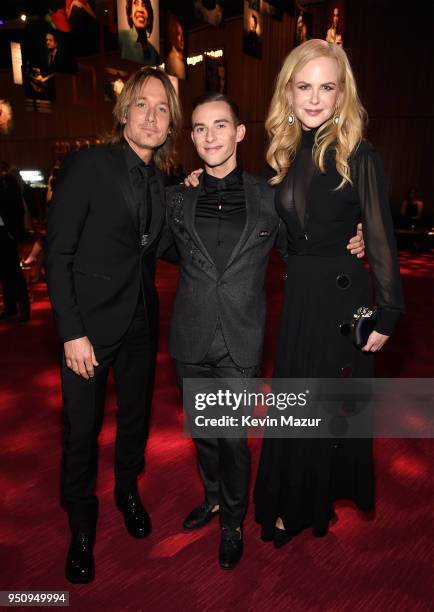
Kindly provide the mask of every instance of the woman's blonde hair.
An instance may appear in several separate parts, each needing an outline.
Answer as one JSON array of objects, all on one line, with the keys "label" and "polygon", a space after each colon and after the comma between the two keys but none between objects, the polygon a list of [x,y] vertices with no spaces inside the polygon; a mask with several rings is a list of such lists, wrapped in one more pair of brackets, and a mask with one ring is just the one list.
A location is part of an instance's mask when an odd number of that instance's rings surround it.
[{"label": "woman's blonde hair", "polygon": [[113,112],[115,119],[115,123],[113,131],[108,142],[115,143],[121,142],[124,136],[125,119],[130,105],[135,103],[139,96],[143,84],[150,78],[156,78],[162,83],[167,95],[170,116],[169,133],[166,140],[154,153],[154,160],[157,166],[164,172],[168,172],[175,162],[175,143],[180,131],[182,127],[182,111],[178,96],[167,74],[158,68],[144,67],[135,72],[126,83],[116,102]]},{"label": "woman's blonde hair", "polygon": [[339,107],[334,114],[340,118],[336,126],[332,117],[321,126],[316,133],[313,154],[314,162],[321,172],[325,173],[325,155],[328,148],[335,148],[336,169],[343,179],[338,188],[342,188],[347,182],[351,183],[350,170],[348,161],[350,156],[362,139],[366,113],[359,99],[354,75],[346,53],[340,46],[318,39],[312,39],[295,48],[286,58],[278,76],[265,125],[269,139],[266,157],[269,164],[277,173],[269,182],[274,185],[282,181],[294,159],[301,139],[301,124],[297,117],[291,126],[287,120],[292,110],[288,94],[288,89],[296,73],[311,60],[326,57],[336,60],[339,72]]}]

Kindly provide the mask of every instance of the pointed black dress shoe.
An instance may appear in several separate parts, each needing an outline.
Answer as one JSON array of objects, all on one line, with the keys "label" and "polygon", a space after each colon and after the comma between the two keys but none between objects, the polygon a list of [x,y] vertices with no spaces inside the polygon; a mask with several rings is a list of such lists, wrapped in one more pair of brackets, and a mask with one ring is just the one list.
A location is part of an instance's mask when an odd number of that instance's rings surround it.
[{"label": "pointed black dress shoe", "polygon": [[183,528],[187,530],[194,530],[202,527],[209,523],[211,520],[219,514],[219,510],[213,511],[214,504],[209,504],[205,503],[193,509],[186,518],[183,523]]},{"label": "pointed black dress shoe", "polygon": [[294,537],[302,533],[303,530],[310,525],[307,524],[297,529],[291,530],[282,529],[277,527],[274,528],[273,542],[274,548],[278,549],[290,542]]},{"label": "pointed black dress shoe", "polygon": [[125,500],[122,504],[119,504],[119,508],[123,514],[125,525],[130,535],[138,540],[147,537],[151,532],[152,528],[150,516],[143,506],[140,498],[137,492],[129,493]]},{"label": "pointed black dress shoe", "polygon": [[93,553],[93,538],[89,535],[83,532],[79,532],[73,535],[68,552],[66,564],[66,577],[69,582],[80,584],[87,583],[93,581],[95,576],[95,567]]},{"label": "pointed black dress shoe", "polygon": [[243,540],[242,533],[229,527],[222,527],[219,555],[219,561],[221,569],[229,570],[235,568],[243,554]]},{"label": "pointed black dress shoe", "polygon": [[275,527],[273,541],[274,548],[279,549],[285,545],[296,535],[300,532],[289,531]]}]

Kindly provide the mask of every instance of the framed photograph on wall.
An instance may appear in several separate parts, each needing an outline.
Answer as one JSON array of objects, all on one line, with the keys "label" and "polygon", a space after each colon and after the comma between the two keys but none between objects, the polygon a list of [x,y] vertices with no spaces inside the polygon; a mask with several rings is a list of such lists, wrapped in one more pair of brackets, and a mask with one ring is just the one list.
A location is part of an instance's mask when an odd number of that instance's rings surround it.
[{"label": "framed photograph on wall", "polygon": [[0,99],[0,133],[5,135],[8,134],[12,131],[13,123],[13,116],[11,104],[5,99]]},{"label": "framed photograph on wall", "polygon": [[295,35],[294,46],[297,46],[306,41],[312,38],[313,24],[313,15],[303,6],[297,3],[296,10],[296,22]]},{"label": "framed photograph on wall", "polygon": [[108,102],[115,102],[117,98],[120,94],[129,76],[128,72],[114,68],[105,68],[104,73],[104,100]]},{"label": "framed photograph on wall", "polygon": [[262,17],[261,13],[250,8],[249,2],[245,0],[244,5],[244,22],[243,45],[244,53],[252,57],[258,58],[258,59],[262,57]]},{"label": "framed photograph on wall", "polygon": [[118,24],[118,36],[121,54],[122,58],[145,65],[158,66],[161,62],[160,56],[159,31],[159,5],[158,0],[117,0]]},{"label": "framed photograph on wall", "polygon": [[216,92],[224,94],[227,94],[227,64],[225,59],[221,58],[214,58],[206,56],[205,59],[205,91],[210,92]]},{"label": "framed photograph on wall", "polygon": [[165,38],[167,42],[166,46],[165,71],[170,75],[182,79],[186,79],[185,48],[185,43],[184,30],[180,22],[174,13],[169,12],[166,21],[166,34]]},{"label": "framed photograph on wall", "polygon": [[69,37],[71,41],[71,48],[76,56],[84,56],[96,53],[99,49],[99,29],[96,12],[96,0],[66,0],[62,2],[58,0],[50,0],[48,3],[48,11],[45,16],[45,22],[49,24],[51,29]]},{"label": "framed photograph on wall", "polygon": [[327,14],[327,30],[325,36],[325,40],[328,42],[343,46],[344,42],[344,33],[345,5],[343,0],[337,0],[333,2],[328,1]]},{"label": "framed photograph on wall", "polygon": [[197,23],[205,23],[217,27],[221,25],[223,20],[223,6],[221,2],[209,2],[205,0],[194,0],[193,4],[194,6],[194,16]]},{"label": "framed photograph on wall", "polygon": [[51,112],[52,103],[56,100],[55,74],[44,75],[39,66],[33,65],[30,61],[26,61],[22,68],[23,72],[23,85],[25,101],[25,108],[30,111]]}]

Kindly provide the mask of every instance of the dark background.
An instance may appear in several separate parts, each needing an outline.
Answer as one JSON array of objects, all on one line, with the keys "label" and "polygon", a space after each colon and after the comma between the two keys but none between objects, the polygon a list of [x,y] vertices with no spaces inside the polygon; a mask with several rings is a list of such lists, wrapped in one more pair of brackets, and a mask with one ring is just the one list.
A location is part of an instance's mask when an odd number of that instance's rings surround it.
[{"label": "dark background", "polygon": [[[420,2],[414,11],[407,2],[390,0],[346,0],[344,44],[349,54],[357,77],[361,97],[370,117],[367,135],[382,154],[390,184],[392,206],[396,209],[410,186],[416,185],[428,211],[433,209],[432,150],[433,118],[432,89],[432,3]],[[0,158],[8,160],[20,168],[40,168],[47,174],[55,160],[56,142],[83,139],[93,140],[106,134],[112,126],[112,102],[104,101],[104,68],[109,67],[133,72],[138,66],[120,59],[116,45],[116,0],[99,0],[96,5],[100,31],[100,53],[79,59],[77,76],[61,74],[57,75],[57,98],[51,114],[30,113],[24,110],[22,86],[14,85],[10,65],[9,40],[19,40],[24,31],[19,23],[6,21],[24,12],[43,15],[50,1],[12,1],[1,2],[0,17],[7,23],[0,27],[0,97],[11,101],[14,114],[14,129],[10,134],[0,136]],[[227,66],[227,91],[240,105],[242,117],[247,126],[247,137],[241,148],[242,163],[247,170],[260,173],[263,167],[265,142],[264,123],[275,78],[283,60],[294,44],[295,19],[285,11],[280,21],[263,14],[263,54],[260,60],[244,55],[242,51],[243,31],[242,2],[226,2],[230,10],[220,28],[199,24],[194,18],[189,2],[165,1],[160,2],[160,21],[163,25],[166,8],[173,8],[186,29],[186,54],[191,55],[211,49],[223,48]],[[196,166],[198,161],[193,152],[189,135],[189,115],[193,98],[203,92],[205,85],[205,62],[188,68],[186,81],[179,83],[180,95],[186,115],[185,136],[180,143],[180,160],[186,171]],[[330,21],[330,2],[310,2],[308,8],[313,15],[313,36],[324,38]]]}]

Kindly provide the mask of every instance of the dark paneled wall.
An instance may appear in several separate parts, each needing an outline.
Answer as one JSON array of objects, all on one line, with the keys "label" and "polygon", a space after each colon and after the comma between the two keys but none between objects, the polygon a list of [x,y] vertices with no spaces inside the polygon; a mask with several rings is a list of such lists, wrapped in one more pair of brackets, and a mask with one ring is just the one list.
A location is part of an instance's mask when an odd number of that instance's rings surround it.
[{"label": "dark paneled wall", "polygon": [[357,78],[362,101],[369,113],[368,137],[382,154],[389,179],[392,204],[396,207],[410,186],[417,186],[426,205],[432,210],[434,189],[432,144],[433,138],[433,110],[432,67],[433,13],[431,1],[418,3],[417,8],[411,8],[408,2],[385,0],[347,1],[348,10],[346,43]]},{"label": "dark paneled wall", "polygon": [[[239,105],[242,119],[247,127],[247,135],[240,149],[240,154],[244,167],[251,172],[261,172],[264,164],[265,135],[264,128],[264,121],[278,68],[291,48],[294,32],[294,20],[284,14],[282,22],[263,17],[263,55],[261,60],[242,54],[242,36],[243,20],[238,18],[226,23],[223,29],[205,28],[192,32],[189,37],[189,54],[196,54],[203,50],[223,48],[228,67],[228,94],[236,100]],[[188,81],[180,84],[180,92],[188,124],[193,100],[205,90],[205,69],[204,62],[190,68]],[[190,137],[183,139],[181,144],[182,160],[186,169],[199,162],[193,152]],[[187,126],[186,132],[190,133]]]},{"label": "dark paneled wall", "polygon": [[[396,208],[410,185],[417,185],[428,206],[432,207],[432,90],[430,86],[432,54],[430,38],[432,34],[432,3],[420,3],[416,12],[409,12],[407,2],[388,0],[347,0],[345,43],[354,65],[361,96],[370,116],[368,136],[382,154],[390,181],[392,203]],[[7,159],[20,167],[42,167],[47,173],[52,165],[55,141],[102,137],[110,128],[112,103],[103,101],[103,71],[105,65],[122,69],[134,67],[113,55],[83,60],[82,74],[77,79],[64,75],[57,76],[57,100],[51,115],[24,111],[22,87],[13,85],[10,71],[0,71],[0,96],[9,99],[14,107],[15,127],[10,136],[0,136],[0,158]],[[228,93],[239,103],[242,117],[247,126],[247,136],[239,151],[243,164],[248,171],[261,173],[264,162],[265,137],[264,123],[275,77],[284,58],[292,47],[295,24],[293,19],[285,14],[280,22],[264,15],[263,28],[263,58],[259,60],[242,54],[242,18],[236,18],[225,23],[223,28],[204,27],[189,33],[189,55],[223,47],[228,66]],[[180,93],[186,115],[185,133],[180,142],[180,160],[187,171],[198,164],[189,135],[189,118],[192,100],[205,89],[205,65],[201,63],[189,68],[189,80],[180,83]],[[324,4],[310,6],[315,15],[314,36],[324,36],[327,26]]]},{"label": "dark paneled wall", "polygon": [[13,108],[14,118],[14,128],[8,136],[0,135],[0,158],[8,160],[20,168],[41,168],[48,174],[54,162],[54,154],[56,142],[92,139],[100,138],[110,130],[112,125],[112,111],[113,103],[104,101],[104,66],[125,70],[134,65],[121,59],[116,54],[83,59],[80,63],[77,76],[62,74],[56,75],[56,100],[53,104],[51,113],[30,112],[25,110],[23,86],[14,85],[11,71],[4,70],[0,71],[0,96],[10,101]]}]

